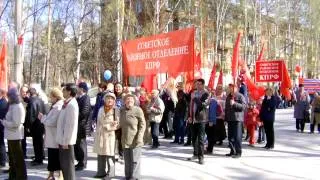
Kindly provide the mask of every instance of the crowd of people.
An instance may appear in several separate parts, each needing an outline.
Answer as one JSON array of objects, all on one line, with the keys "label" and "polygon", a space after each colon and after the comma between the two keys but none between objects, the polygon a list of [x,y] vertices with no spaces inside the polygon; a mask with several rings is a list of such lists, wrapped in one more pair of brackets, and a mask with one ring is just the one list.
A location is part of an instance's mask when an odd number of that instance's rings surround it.
[{"label": "crowd of people", "polygon": [[[188,160],[198,160],[198,164],[205,164],[204,155],[213,153],[214,146],[222,145],[227,137],[230,150],[226,157],[240,158],[242,154],[242,139],[248,140],[251,147],[255,147],[255,143],[266,143],[265,148],[269,150],[273,149],[275,144],[274,126],[275,112],[278,106],[277,96],[272,88],[267,88],[264,97],[257,101],[252,100],[248,94],[244,83],[240,81],[235,84],[228,84],[226,91],[223,86],[218,84],[215,90],[206,89],[204,79],[199,79],[194,82],[194,87],[190,92],[186,92],[183,83],[168,82],[162,90],[154,89],[149,92],[143,87],[136,88],[132,93],[128,87],[123,87],[121,83],[100,83],[95,105],[91,107],[87,83],[81,82],[77,84],[67,83],[58,88],[52,88],[49,93],[51,105],[41,97],[38,88],[24,86],[19,89],[15,87],[9,87],[8,91],[0,89],[0,166],[6,166],[6,152],[4,139],[7,139],[9,156],[9,179],[27,179],[27,172],[25,159],[33,157],[28,157],[26,138],[32,137],[34,155],[31,166],[42,165],[45,158],[44,148],[47,148],[48,164],[47,168],[49,172],[47,180],[55,179],[55,172],[59,172],[59,179],[72,180],[76,179],[75,172],[85,169],[87,165],[87,136],[92,133],[94,137],[93,151],[97,154],[97,169],[96,178],[115,177],[115,165],[117,161],[124,160],[124,170],[126,179],[140,179],[140,166],[141,148],[145,145],[150,145],[153,150],[160,147],[159,135],[163,135],[165,139],[173,139],[171,143],[187,146],[193,145],[193,155]],[[316,124],[320,133],[320,97],[316,94],[311,103],[308,93],[303,88],[302,84],[293,92],[294,115],[296,122],[296,128],[298,132],[303,132],[309,110],[311,108],[311,127],[310,132],[313,133]]]}]

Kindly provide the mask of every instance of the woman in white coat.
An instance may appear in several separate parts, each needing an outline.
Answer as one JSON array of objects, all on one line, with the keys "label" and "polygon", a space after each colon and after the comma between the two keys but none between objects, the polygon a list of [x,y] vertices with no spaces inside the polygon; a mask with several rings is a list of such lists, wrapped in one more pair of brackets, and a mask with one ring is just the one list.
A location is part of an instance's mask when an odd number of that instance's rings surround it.
[{"label": "woman in white coat", "polygon": [[[95,178],[102,178],[106,177],[106,176],[110,178],[115,176],[115,131],[119,125],[119,109],[117,109],[115,105],[115,101],[116,97],[114,93],[107,93],[104,97],[104,105],[99,110],[97,118],[97,125],[95,138],[94,143],[94,152],[98,154],[98,171]],[[108,166],[107,173],[106,170],[106,161]]]},{"label": "woman in white coat", "polygon": [[19,93],[16,88],[10,88],[7,93],[9,102],[9,109],[6,115],[5,120],[0,120],[4,127],[4,137],[8,140],[9,162],[9,179],[27,180],[27,172],[22,149],[21,141],[24,136],[24,128],[23,124],[25,119],[25,110],[20,100]]},{"label": "woman in white coat", "polygon": [[45,126],[45,145],[48,149],[48,164],[47,168],[49,172],[49,174],[47,180],[54,180],[54,172],[56,171],[60,171],[60,176],[58,177],[62,178],[62,174],[60,165],[59,156],[59,146],[57,142],[56,143],[57,124],[57,120],[59,116],[61,110],[64,103],[63,100],[63,94],[61,90],[57,88],[53,88],[50,93],[50,96],[52,105],[50,110],[48,114],[46,115],[39,113],[38,117]]}]

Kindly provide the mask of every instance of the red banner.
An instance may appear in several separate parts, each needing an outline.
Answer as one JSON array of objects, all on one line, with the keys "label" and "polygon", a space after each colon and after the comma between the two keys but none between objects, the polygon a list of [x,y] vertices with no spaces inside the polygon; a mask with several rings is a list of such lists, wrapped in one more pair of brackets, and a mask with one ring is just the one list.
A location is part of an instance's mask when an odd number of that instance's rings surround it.
[{"label": "red banner", "polygon": [[194,66],[193,58],[194,56],[194,27],[185,29],[157,35],[123,42],[122,45],[122,52],[125,71],[126,76],[135,76],[148,75],[160,73],[168,73],[171,75],[177,75],[182,72],[187,72],[193,70]]},{"label": "red banner", "polygon": [[278,82],[283,80],[283,60],[277,60],[273,61],[256,61],[256,71],[255,69],[256,75],[255,73],[256,82]]}]

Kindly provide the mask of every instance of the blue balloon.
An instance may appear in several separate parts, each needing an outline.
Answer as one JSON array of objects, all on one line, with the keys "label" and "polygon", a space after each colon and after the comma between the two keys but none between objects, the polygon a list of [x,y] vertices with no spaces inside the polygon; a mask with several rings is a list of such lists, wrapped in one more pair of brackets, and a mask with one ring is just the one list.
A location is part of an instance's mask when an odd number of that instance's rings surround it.
[{"label": "blue balloon", "polygon": [[104,72],[104,76],[105,80],[110,80],[112,76],[112,74],[110,70],[107,70]]}]

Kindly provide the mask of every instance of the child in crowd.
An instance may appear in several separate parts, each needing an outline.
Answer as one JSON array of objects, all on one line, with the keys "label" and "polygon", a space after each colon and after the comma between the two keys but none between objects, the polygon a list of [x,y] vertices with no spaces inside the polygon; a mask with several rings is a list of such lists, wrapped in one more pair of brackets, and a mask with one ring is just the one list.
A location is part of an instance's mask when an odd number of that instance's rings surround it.
[{"label": "child in crowd", "polygon": [[[265,131],[263,123],[260,119],[259,115],[257,118],[258,124],[258,138],[257,143],[259,143],[260,144],[265,142]],[[259,111],[260,112],[262,104],[262,100],[264,99],[260,99],[257,101],[257,105],[256,106]]]},{"label": "child in crowd", "polygon": [[255,104],[252,102],[251,101],[248,105],[248,109],[246,113],[246,115],[245,124],[249,133],[249,146],[250,146],[254,147],[255,139],[255,131],[258,124],[257,118],[259,114],[259,110],[257,109]]}]

